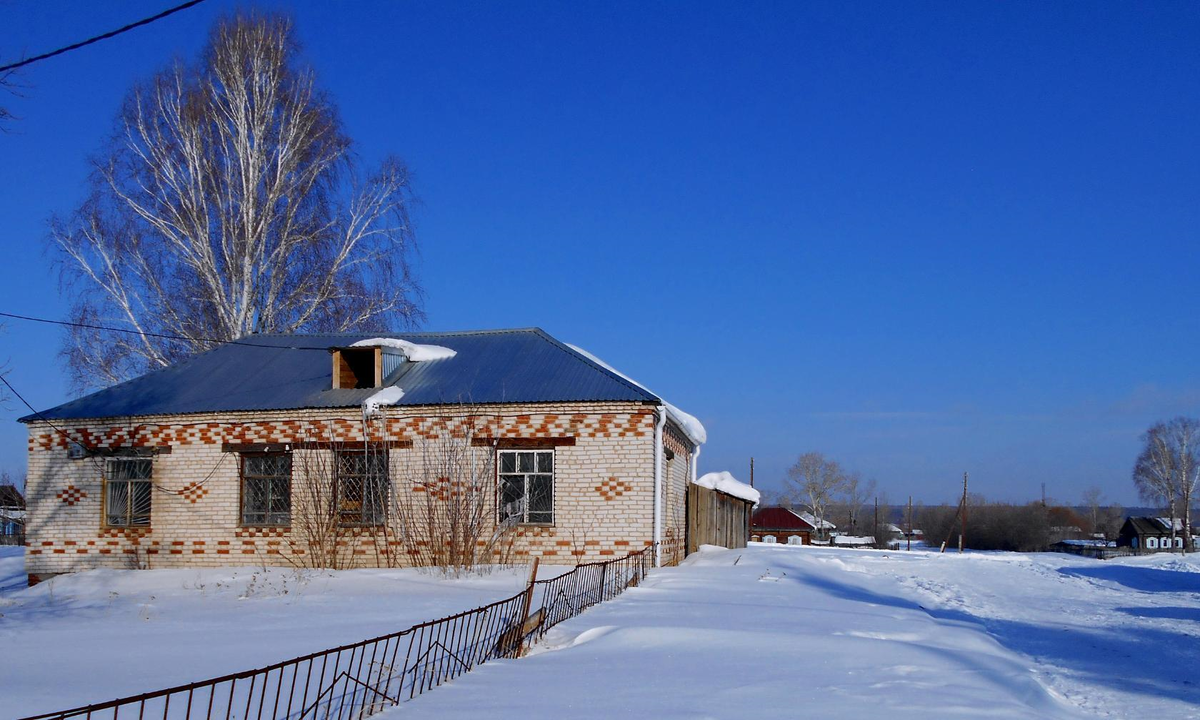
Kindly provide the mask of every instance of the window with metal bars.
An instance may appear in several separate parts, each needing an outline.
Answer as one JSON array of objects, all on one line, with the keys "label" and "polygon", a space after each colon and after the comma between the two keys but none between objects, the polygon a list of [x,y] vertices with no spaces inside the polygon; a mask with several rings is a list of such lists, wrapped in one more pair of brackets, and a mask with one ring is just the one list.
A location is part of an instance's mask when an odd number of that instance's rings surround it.
[{"label": "window with metal bars", "polygon": [[498,450],[499,483],[499,516],[501,521],[519,516],[519,522],[533,524],[552,524],[554,520],[554,450]]},{"label": "window with metal bars", "polygon": [[284,453],[243,454],[241,467],[242,479],[242,524],[248,526],[290,526],[292,461],[290,454]]},{"label": "window with metal bars", "polygon": [[107,460],[105,467],[105,523],[110,526],[128,527],[149,526],[151,518],[152,468],[152,460],[148,458],[113,458]]},{"label": "window with metal bars", "polygon": [[388,454],[386,448],[368,448],[360,450],[336,450],[336,473],[335,480],[336,506],[339,522],[343,525],[353,525],[370,526],[383,524],[386,518],[389,485],[388,470]]}]

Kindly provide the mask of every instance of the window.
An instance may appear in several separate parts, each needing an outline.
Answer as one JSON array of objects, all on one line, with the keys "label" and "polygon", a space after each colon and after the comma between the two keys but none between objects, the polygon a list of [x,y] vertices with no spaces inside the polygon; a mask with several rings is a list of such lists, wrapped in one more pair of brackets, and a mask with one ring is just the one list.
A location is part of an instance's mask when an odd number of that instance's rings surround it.
[{"label": "window", "polygon": [[242,524],[249,526],[286,526],[290,524],[291,484],[291,455],[284,453],[248,454],[242,456]]},{"label": "window", "polygon": [[368,448],[364,450],[344,450],[336,452],[336,478],[335,483],[336,507],[340,523],[344,525],[381,525],[386,517],[389,484],[388,477],[388,455],[385,449]]},{"label": "window", "polygon": [[1154,537],[1149,537],[1146,541],[1146,545],[1147,549],[1157,549],[1158,545],[1158,540]]},{"label": "window", "polygon": [[152,460],[148,458],[121,458],[108,460],[106,464],[105,491],[105,521],[108,526],[149,526],[151,515],[151,492]]},{"label": "window", "polygon": [[553,450],[500,450],[499,454],[500,518],[504,520],[518,515],[522,523],[550,524],[554,522],[553,507],[553,474],[554,454]]},{"label": "window", "polygon": [[1182,537],[1176,537],[1174,541],[1174,547],[1180,549],[1184,548],[1184,542]]}]

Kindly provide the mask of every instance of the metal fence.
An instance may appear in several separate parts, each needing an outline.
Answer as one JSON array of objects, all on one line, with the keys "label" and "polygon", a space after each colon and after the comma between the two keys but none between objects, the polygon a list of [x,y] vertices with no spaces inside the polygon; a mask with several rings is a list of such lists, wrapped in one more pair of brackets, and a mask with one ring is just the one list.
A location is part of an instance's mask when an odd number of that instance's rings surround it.
[{"label": "metal fence", "polygon": [[356,720],[411,699],[492,659],[520,657],[526,645],[541,639],[549,628],[639,583],[653,563],[653,551],[649,548],[609,561],[580,565],[558,577],[534,582],[521,593],[486,606],[419,624],[398,632],[277,663],[270,666],[134,696],[31,717],[24,720],[56,720],[74,718],[93,720],[331,720]]}]

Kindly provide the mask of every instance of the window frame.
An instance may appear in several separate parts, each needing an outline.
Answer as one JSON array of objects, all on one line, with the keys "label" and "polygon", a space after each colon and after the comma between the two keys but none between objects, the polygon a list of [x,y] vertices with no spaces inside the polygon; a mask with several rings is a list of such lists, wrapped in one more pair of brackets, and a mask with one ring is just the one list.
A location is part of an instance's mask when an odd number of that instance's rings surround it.
[{"label": "window frame", "polygon": [[[106,528],[135,529],[144,529],[152,527],[153,499],[153,481],[154,465],[152,457],[132,456],[134,457],[110,457],[105,459],[102,478],[103,482],[102,499],[102,526]],[[114,484],[122,484],[127,486],[125,522],[112,523],[111,503],[110,493]],[[132,478],[112,479],[112,466],[127,463],[148,463],[149,470],[145,478]],[[148,505],[144,515],[144,523],[136,522],[133,509],[133,483],[145,484]]]},{"label": "window frame", "polygon": [[[293,472],[292,453],[284,451],[239,452],[238,472],[239,476],[239,506],[238,519],[239,527],[252,528],[291,528],[293,492]],[[286,480],[287,480],[287,521],[282,523],[278,522],[263,522],[259,523],[247,521],[247,493],[246,484],[249,479],[272,481],[279,479],[282,475],[248,475],[246,471],[247,460],[260,457],[286,457],[288,461]],[[271,496],[267,495],[267,509],[262,514],[268,518],[273,514],[269,511]]]},{"label": "window frame", "polygon": [[[523,497],[530,497],[529,480],[531,476],[540,476],[549,475],[550,501],[549,520],[529,520],[530,506],[527,502],[518,525],[540,527],[554,527],[556,522],[556,493],[558,461],[556,449],[553,445],[544,447],[510,448],[497,448],[495,457],[496,477],[496,515],[497,523],[506,521],[508,517],[502,517],[505,476],[514,476],[519,475],[523,477],[524,493]],[[502,472],[502,457],[505,453],[518,456],[515,467],[519,470],[509,473]],[[534,470],[530,472],[519,472],[520,463],[519,456],[523,453],[534,455]],[[538,472],[537,467],[537,454],[548,453],[551,459],[550,473]]]},{"label": "window frame", "polygon": [[[389,514],[389,502],[391,494],[390,459],[389,448],[385,445],[370,444],[361,448],[335,448],[333,460],[333,510],[339,527],[351,528],[356,527],[369,528],[386,526]],[[342,482],[347,476],[342,473],[342,457],[349,455],[361,455],[369,458],[373,457],[382,458],[383,475],[382,473],[383,497],[380,510],[372,521],[365,521],[363,506],[359,512],[360,520],[350,522],[343,517],[345,513],[342,508]],[[351,475],[347,477],[359,477],[366,479],[371,477],[369,473],[361,475]],[[365,481],[361,493],[363,498],[367,497]],[[360,498],[360,505],[366,505]]]}]

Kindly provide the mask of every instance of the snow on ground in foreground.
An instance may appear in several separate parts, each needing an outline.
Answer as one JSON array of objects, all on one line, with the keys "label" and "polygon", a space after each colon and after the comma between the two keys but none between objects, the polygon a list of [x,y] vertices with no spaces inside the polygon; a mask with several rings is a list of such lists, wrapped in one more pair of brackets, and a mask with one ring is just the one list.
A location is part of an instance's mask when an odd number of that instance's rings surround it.
[{"label": "snow on ground in foreground", "polygon": [[284,568],[239,568],[188,570],[97,570],[57,578],[32,588],[25,588],[22,548],[0,547],[0,647],[10,650],[0,672],[0,717],[8,718],[59,710],[264,666],[291,657],[377,636],[513,595],[526,585],[527,569],[519,568],[482,577],[448,580],[410,570],[356,570],[337,573],[302,572]]},{"label": "snow on ground in foreground", "polygon": [[[903,552],[755,544],[743,550],[701,552],[680,567],[657,570],[640,586],[559,626],[526,659],[494,661],[394,710],[390,718],[739,718],[752,716],[934,718],[1200,717],[1200,687],[1193,678],[1200,666],[1200,558],[1163,555],[1102,561],[1057,554]],[[408,571],[363,571],[305,576],[287,570],[93,571],[26,590],[12,589],[22,579],[19,550],[0,550],[0,647],[20,648],[21,661],[0,672],[0,717],[49,710],[255,667],[312,650],[366,638],[512,594],[524,583],[522,571],[447,582]]]},{"label": "snow on ground in foreground", "polygon": [[662,718],[822,717],[953,718],[1200,717],[1200,691],[1191,678],[1200,666],[1200,560],[1161,556],[1104,561],[1053,554],[948,554],[756,545],[744,550],[706,552],[690,557],[683,567],[658,570],[639,587],[552,630],[543,644],[524,660],[492,662],[392,712],[391,718],[471,718],[475,717],[570,718],[654,717]]}]

